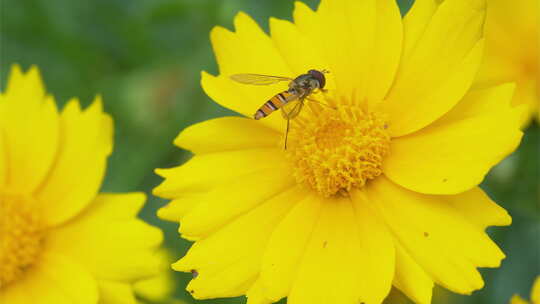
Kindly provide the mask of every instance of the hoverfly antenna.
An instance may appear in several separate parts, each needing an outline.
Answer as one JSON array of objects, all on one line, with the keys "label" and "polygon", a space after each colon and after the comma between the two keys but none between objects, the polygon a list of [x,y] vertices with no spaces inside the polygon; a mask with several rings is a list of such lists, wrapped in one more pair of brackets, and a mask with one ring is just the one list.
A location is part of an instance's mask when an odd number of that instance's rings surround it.
[{"label": "hoverfly antenna", "polygon": [[323,73],[327,74],[325,73],[330,73],[330,71],[325,69],[324,69],[319,72]]}]

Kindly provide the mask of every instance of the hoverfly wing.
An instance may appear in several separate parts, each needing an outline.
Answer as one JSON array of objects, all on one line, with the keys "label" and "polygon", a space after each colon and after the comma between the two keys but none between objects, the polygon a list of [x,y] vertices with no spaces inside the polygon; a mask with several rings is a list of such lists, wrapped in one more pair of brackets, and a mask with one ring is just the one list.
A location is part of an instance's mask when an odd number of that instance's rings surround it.
[{"label": "hoverfly wing", "polygon": [[240,83],[246,84],[257,85],[269,85],[277,83],[283,81],[291,81],[294,79],[286,77],[255,74],[235,74],[230,76],[231,79]]},{"label": "hoverfly wing", "polygon": [[292,102],[292,101],[281,108],[281,113],[283,118],[287,120],[289,120],[293,119],[300,113],[304,103],[304,99],[303,98]]}]

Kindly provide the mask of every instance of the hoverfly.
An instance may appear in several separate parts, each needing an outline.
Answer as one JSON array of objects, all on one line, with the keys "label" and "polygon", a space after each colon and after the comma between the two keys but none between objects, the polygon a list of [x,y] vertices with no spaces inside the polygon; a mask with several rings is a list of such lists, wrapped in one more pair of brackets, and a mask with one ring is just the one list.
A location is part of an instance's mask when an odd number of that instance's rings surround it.
[{"label": "hoverfly", "polygon": [[296,117],[300,112],[303,106],[305,100],[307,100],[325,105],[315,100],[309,98],[309,95],[313,93],[317,89],[325,93],[324,87],[326,82],[324,74],[329,72],[325,70],[312,70],[293,79],[288,77],[274,76],[255,74],[235,74],[230,76],[231,79],[240,83],[255,85],[269,85],[284,81],[289,81],[288,85],[289,89],[277,94],[271,98],[258,109],[254,115],[254,119],[258,120],[267,116],[278,109],[281,109],[281,113],[283,117],[287,121],[285,141],[285,149],[287,149],[287,140],[290,124],[290,120]]}]

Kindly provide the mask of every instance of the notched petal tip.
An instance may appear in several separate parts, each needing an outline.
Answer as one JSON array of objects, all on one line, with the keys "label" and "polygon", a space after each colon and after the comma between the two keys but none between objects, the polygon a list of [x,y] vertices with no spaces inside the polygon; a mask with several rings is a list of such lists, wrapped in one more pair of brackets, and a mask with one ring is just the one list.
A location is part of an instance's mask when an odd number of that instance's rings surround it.
[{"label": "notched petal tip", "polygon": [[73,98],[70,98],[64,107],[62,111],[64,113],[68,113],[75,112],[79,115],[81,111],[81,107],[79,99],[75,97],[71,97]]},{"label": "notched petal tip", "polygon": [[188,263],[186,263],[186,259],[185,256],[180,259],[172,264],[171,263],[171,268],[176,271],[185,272],[189,272],[196,267],[194,267]]},{"label": "notched petal tip", "polygon": [[217,43],[223,36],[227,36],[231,37],[235,33],[222,26],[215,26],[211,29],[210,34],[210,39],[215,49],[216,45],[216,41]]},{"label": "notched petal tip", "polygon": [[294,13],[296,13],[298,9],[298,12],[306,12],[315,13],[315,11],[310,8],[307,4],[302,1],[295,1],[294,4]]},{"label": "notched petal tip", "polygon": [[[21,99],[26,99],[21,101],[37,105],[46,94],[46,90],[39,70],[37,66],[33,65],[25,72],[19,64],[13,64],[9,73],[4,95],[15,96],[14,100]],[[23,94],[22,97],[18,94]]]},{"label": "notched petal tip", "polygon": [[152,195],[160,197],[164,197],[162,196],[166,194],[162,191],[163,181],[162,183],[153,189],[152,190]]},{"label": "notched petal tip", "polygon": [[186,240],[193,242],[197,241],[201,239],[201,237],[193,236],[183,233],[180,232],[180,226],[178,230],[179,232],[181,237]]},{"label": "notched petal tip", "polygon": [[195,138],[196,140],[196,131],[201,124],[206,124],[206,120],[205,122],[200,122],[189,126],[179,132],[179,133],[173,141],[173,144],[178,147],[185,150],[192,152],[192,148],[190,144]]},{"label": "notched petal tip", "polygon": [[[216,93],[218,92],[213,91],[213,88],[211,84],[215,83],[219,76],[213,75],[205,71],[201,71],[201,78],[200,83],[201,87],[208,97],[212,99],[212,100],[216,100],[213,98],[217,95]],[[222,74],[225,72],[220,69],[220,73]],[[218,66],[219,64],[219,58],[218,60]]]},{"label": "notched petal tip", "polygon": [[[168,210],[168,206],[170,203],[158,209],[156,213],[157,217],[162,220],[173,221],[174,221],[169,215]],[[153,195],[157,195],[155,194],[153,193]],[[153,190],[152,192],[154,192]]]},{"label": "notched petal tip", "polygon": [[27,79],[33,82],[41,88],[43,89],[44,87],[40,70],[39,69],[36,65],[31,65],[25,75]]},{"label": "notched petal tip", "polygon": [[511,216],[505,209],[501,208],[501,213],[497,221],[492,224],[494,226],[509,226],[512,224],[513,220]]},{"label": "notched petal tip", "polygon": [[17,76],[21,76],[23,74],[21,65],[17,63],[13,63],[11,66],[10,71],[10,75],[12,75],[12,74]]},{"label": "notched petal tip", "polygon": [[253,27],[259,28],[259,26],[251,16],[246,13],[242,11],[240,11],[235,15],[234,20],[234,24],[235,30],[237,33]]},{"label": "notched petal tip", "polygon": [[217,78],[218,76],[210,74],[209,72],[203,70],[202,72],[201,70],[201,78],[200,83],[202,88],[204,89],[204,87],[205,81],[206,81],[210,78]]},{"label": "notched petal tip", "polygon": [[86,110],[87,111],[89,111],[91,109],[97,112],[103,112],[103,103],[102,96],[99,94],[95,96],[91,104]]},{"label": "notched petal tip", "polygon": [[154,168],[154,173],[155,173],[161,177],[165,178],[167,177],[169,172],[175,168],[156,168],[155,170]]},{"label": "notched petal tip", "polygon": [[170,188],[166,180],[168,175],[164,172],[169,169],[155,169],[154,172],[155,173],[159,176],[165,179],[159,185],[152,189],[152,195],[156,196],[161,197],[172,199],[172,198],[167,195],[167,191],[169,187]]}]

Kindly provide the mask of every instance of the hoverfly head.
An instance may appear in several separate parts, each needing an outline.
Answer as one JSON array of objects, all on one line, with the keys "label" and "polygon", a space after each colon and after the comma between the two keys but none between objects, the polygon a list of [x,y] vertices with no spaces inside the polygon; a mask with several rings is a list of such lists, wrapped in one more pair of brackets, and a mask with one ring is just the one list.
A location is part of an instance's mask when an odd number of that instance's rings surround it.
[{"label": "hoverfly head", "polygon": [[309,74],[316,79],[319,83],[319,88],[322,89],[324,88],[326,82],[325,77],[323,73],[324,73],[328,72],[326,70],[320,71],[312,69],[313,70],[309,70],[308,73]]}]

